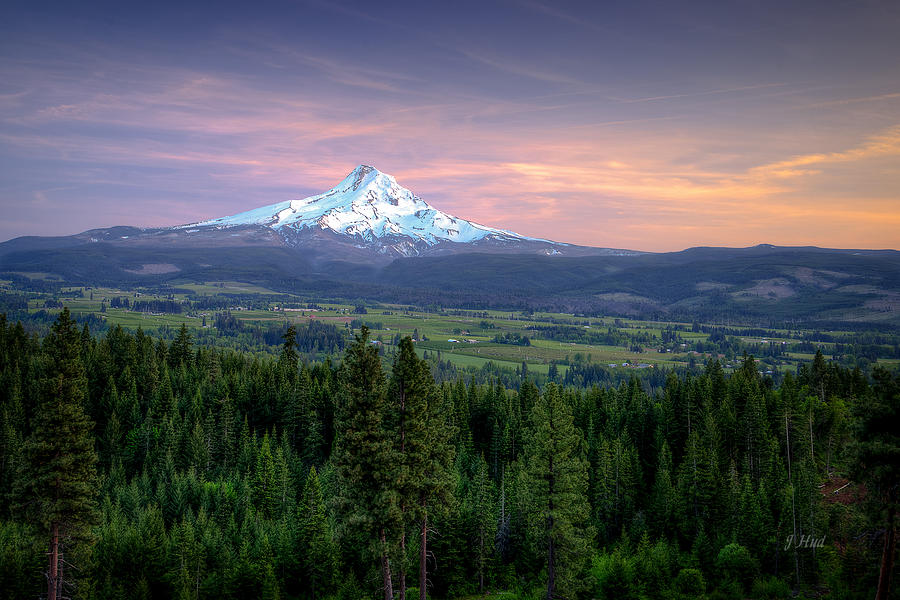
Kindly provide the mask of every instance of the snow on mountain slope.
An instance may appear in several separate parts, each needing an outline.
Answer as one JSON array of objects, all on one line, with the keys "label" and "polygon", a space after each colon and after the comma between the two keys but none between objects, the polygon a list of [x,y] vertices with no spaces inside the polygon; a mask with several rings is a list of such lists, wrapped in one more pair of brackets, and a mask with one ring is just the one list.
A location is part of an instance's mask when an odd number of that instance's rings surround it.
[{"label": "snow on mountain slope", "polygon": [[341,183],[325,193],[298,200],[287,201],[255,209],[234,215],[182,226],[182,228],[221,228],[256,225],[272,228],[287,238],[293,233],[316,228],[350,236],[358,236],[367,243],[386,244],[401,254],[418,254],[417,246],[432,246],[445,242],[469,243],[485,240],[504,242],[528,241],[555,244],[546,240],[531,238],[507,231],[485,226],[449,215],[434,208],[397,183],[395,178],[368,165],[359,165]]}]

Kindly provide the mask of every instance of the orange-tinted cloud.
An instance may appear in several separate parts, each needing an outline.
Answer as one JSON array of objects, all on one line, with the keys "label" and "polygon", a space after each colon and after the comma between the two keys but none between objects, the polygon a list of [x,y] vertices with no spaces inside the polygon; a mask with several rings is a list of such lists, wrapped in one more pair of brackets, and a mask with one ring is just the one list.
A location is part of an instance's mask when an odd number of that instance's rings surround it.
[{"label": "orange-tinted cloud", "polygon": [[[252,77],[118,65],[135,84],[121,89],[102,79],[89,87],[60,71],[43,78],[26,78],[19,64],[0,65],[6,80],[27,80],[27,88],[0,96],[0,142],[21,157],[72,165],[59,171],[60,185],[41,185],[25,191],[0,191],[10,197],[72,212],[60,226],[79,227],[120,224],[157,225],[201,220],[328,189],[358,163],[374,164],[441,209],[489,225],[573,243],[654,250],[674,250],[693,245],[748,245],[760,243],[898,247],[900,124],[881,115],[821,133],[804,125],[801,135],[772,126],[753,127],[729,115],[738,92],[757,93],[780,84],[766,83],[654,95],[605,94],[573,78],[484,53],[462,52],[462,57],[489,69],[573,89],[555,94],[501,98],[435,85],[390,69],[360,68],[332,58],[285,50],[278,55],[287,68],[306,68],[329,83],[365,96],[338,93],[324,85],[283,89],[258,85]],[[86,202],[90,191],[111,186],[145,191],[154,201],[141,204],[147,212],[126,211],[110,201],[103,218],[129,220],[87,223],[90,211],[78,210],[76,199]],[[667,101],[712,101],[727,114],[716,120],[666,108]],[[808,111],[831,113],[836,120],[859,101],[821,103]],[[636,98],[628,103],[610,100],[613,96]]]}]

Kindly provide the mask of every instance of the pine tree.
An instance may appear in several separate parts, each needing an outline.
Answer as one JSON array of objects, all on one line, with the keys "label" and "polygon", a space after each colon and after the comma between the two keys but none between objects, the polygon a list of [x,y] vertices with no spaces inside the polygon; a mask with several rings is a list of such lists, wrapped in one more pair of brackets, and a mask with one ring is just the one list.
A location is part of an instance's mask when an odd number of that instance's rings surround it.
[{"label": "pine tree", "polygon": [[258,566],[257,577],[260,582],[260,589],[257,597],[261,600],[280,600],[281,596],[279,581],[275,575],[273,552],[268,537],[264,535],[261,542],[261,547],[256,561]]},{"label": "pine tree", "polygon": [[447,397],[440,393],[433,385],[427,363],[420,361],[420,368],[431,383],[426,412],[424,416],[426,421],[425,431],[423,483],[419,491],[420,524],[419,537],[419,600],[426,600],[428,578],[427,561],[430,552],[428,544],[429,517],[443,518],[448,516],[453,509],[455,502],[453,495],[455,480],[453,469],[455,457],[455,447],[451,441],[457,437],[456,428]]},{"label": "pine tree", "polygon": [[80,355],[81,339],[75,323],[71,318],[68,308],[64,308],[44,342],[44,350],[47,362],[45,377],[41,381],[39,402],[34,419],[34,429],[25,444],[26,465],[21,481],[24,491],[26,514],[49,534],[48,598],[55,599],[62,595],[64,579],[60,567],[62,549],[72,542],[85,538],[95,510],[96,469],[97,457],[94,449],[93,426],[84,409],[87,382]]},{"label": "pine tree", "polygon": [[639,466],[636,448],[631,444],[628,434],[624,432],[611,441],[603,440],[598,453],[595,493],[595,503],[598,527],[605,529],[606,537],[610,539],[619,533],[622,527],[631,516],[634,510],[638,482],[640,481]]},{"label": "pine tree", "polygon": [[218,427],[217,436],[215,443],[215,447],[217,459],[226,471],[233,465],[236,454],[237,425],[234,402],[226,395],[220,402]]},{"label": "pine tree", "polygon": [[757,483],[762,473],[762,467],[768,463],[768,418],[761,384],[754,358],[750,356],[745,358],[741,367],[732,378],[729,383],[729,390],[737,397],[737,406],[741,407],[739,413],[740,419],[739,428],[742,448],[744,452],[744,461],[748,467],[753,481]]},{"label": "pine tree", "polygon": [[335,571],[335,550],[327,518],[320,482],[315,467],[310,467],[298,509],[299,535],[303,559],[304,587],[308,597],[314,600],[327,594],[333,587]]},{"label": "pine tree", "polygon": [[405,600],[407,563],[406,548],[406,530],[417,521],[420,495],[424,494],[426,461],[428,448],[426,416],[428,397],[434,390],[433,382],[428,365],[417,357],[410,338],[403,338],[394,362],[389,388],[389,417],[387,422],[397,455],[397,493],[402,522],[400,530],[399,599]]},{"label": "pine tree", "polygon": [[194,522],[184,519],[181,523],[173,527],[170,540],[171,547],[170,554],[172,564],[170,570],[174,579],[173,584],[176,591],[176,598],[187,600],[199,598],[199,589],[206,566],[203,546],[197,538],[197,533]]},{"label": "pine tree", "polygon": [[526,487],[530,492],[528,523],[533,538],[545,558],[547,571],[547,600],[559,597],[572,597],[578,590],[578,577],[583,569],[593,531],[588,527],[589,509],[587,498],[588,480],[584,444],[580,431],[575,428],[570,410],[562,400],[555,385],[549,384],[544,394],[538,397],[531,412],[532,432],[524,455]]},{"label": "pine tree", "polygon": [[170,364],[174,369],[182,364],[191,365],[193,354],[193,348],[191,336],[188,332],[185,324],[183,323],[180,328],[175,340],[173,342],[169,351],[169,356]]},{"label": "pine tree", "polygon": [[385,426],[387,404],[384,376],[377,349],[369,343],[367,327],[363,326],[360,333],[346,351],[341,376],[341,395],[338,415],[335,463],[338,481],[337,500],[345,528],[361,532],[369,539],[369,551],[377,557],[382,576],[385,600],[393,600],[393,588],[389,556],[389,539],[393,540],[400,523],[400,515],[396,492],[397,457],[394,445]]},{"label": "pine tree", "polygon": [[745,473],[742,480],[740,495],[738,502],[740,517],[738,521],[738,541],[758,556],[764,553],[767,533],[765,529],[762,507],[759,502],[759,494],[753,488],[749,474]]},{"label": "pine tree", "polygon": [[494,498],[494,488],[489,476],[487,463],[482,455],[478,460],[475,478],[471,483],[466,503],[469,514],[471,537],[475,550],[475,559],[479,585],[478,589],[479,593],[484,593],[485,579],[494,554],[493,549],[498,520],[495,513]]},{"label": "pine tree", "polygon": [[[304,465],[322,465],[326,454],[325,448],[331,445],[325,438],[326,427],[326,419],[330,420],[331,403],[329,400],[327,409],[322,406],[321,396],[330,397],[330,391],[320,395],[318,386],[314,383],[308,369],[303,368],[299,377],[298,402],[298,412],[301,416],[297,431],[300,443],[300,455]],[[325,414],[328,409],[329,414]]]},{"label": "pine tree", "polygon": [[616,523],[616,488],[615,467],[609,442],[605,439],[601,439],[596,452],[596,467],[594,471],[593,499],[594,519],[602,541],[610,541],[619,532]]},{"label": "pine tree", "polygon": [[857,480],[865,482],[871,493],[880,500],[879,505],[873,516],[875,521],[885,525],[880,571],[876,596],[876,600],[885,600],[890,597],[895,558],[896,538],[896,516],[900,499],[900,436],[897,425],[900,420],[900,378],[881,368],[875,368],[873,375],[875,380],[874,393],[860,402],[856,408],[858,423],[857,441],[853,448],[852,473]]},{"label": "pine tree", "polygon": [[405,600],[406,582],[406,531],[414,526],[419,530],[420,558],[419,562],[420,598],[425,594],[427,539],[427,516],[429,505],[446,494],[449,487],[448,474],[452,458],[450,441],[453,428],[444,417],[444,409],[437,410],[443,398],[436,387],[427,362],[417,357],[411,339],[407,337],[402,340],[394,362],[389,388],[390,416],[388,424],[398,458],[397,493],[403,520],[400,541],[400,557],[404,563],[399,566],[400,599]]},{"label": "pine tree", "polygon": [[277,475],[275,463],[271,449],[270,439],[267,432],[263,438],[257,455],[253,489],[257,509],[267,518],[272,518],[279,503],[279,492],[277,484]]},{"label": "pine tree", "polygon": [[20,418],[16,413],[23,413],[21,403],[16,392],[9,405],[0,407],[0,491],[0,514],[6,517],[13,489],[22,458],[22,446],[23,442],[21,428],[19,424]]},{"label": "pine tree", "polygon": [[660,535],[664,535],[671,531],[675,516],[678,511],[678,503],[679,499],[673,483],[672,458],[667,443],[663,442],[657,463],[657,469],[652,493],[651,506],[651,512],[656,530]]},{"label": "pine tree", "polygon": [[278,515],[284,515],[288,510],[293,508],[295,497],[295,491],[290,465],[292,454],[289,447],[286,442],[286,436],[282,435],[282,444],[277,447],[274,456],[275,487],[276,489],[276,501],[278,508]]},{"label": "pine tree", "polygon": [[209,470],[211,444],[209,438],[209,434],[205,430],[203,421],[196,420],[190,434],[189,443],[189,456],[188,465],[194,468],[197,472],[205,474]]},{"label": "pine tree", "polygon": [[279,360],[283,365],[296,370],[298,358],[297,347],[297,332],[296,328],[292,323],[288,328],[284,335],[282,336],[283,342],[281,354]]}]

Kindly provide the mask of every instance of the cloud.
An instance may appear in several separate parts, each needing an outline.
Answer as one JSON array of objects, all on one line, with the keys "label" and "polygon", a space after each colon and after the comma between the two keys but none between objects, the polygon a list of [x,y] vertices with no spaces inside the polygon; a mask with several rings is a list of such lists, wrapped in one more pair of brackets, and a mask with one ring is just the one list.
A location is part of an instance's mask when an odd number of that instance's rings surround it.
[{"label": "cloud", "polygon": [[558,6],[551,6],[544,3],[530,0],[523,0],[519,3],[523,6],[533,10],[553,17],[568,24],[573,25],[606,35],[614,35],[621,36],[621,33],[610,27],[603,27],[585,19],[576,17],[558,8]]},{"label": "cloud", "polygon": [[375,16],[357,9],[346,6],[332,0],[327,1],[317,0],[303,0],[304,3],[317,8],[328,10],[369,22],[382,26],[387,26],[399,29],[408,30],[408,28],[395,21]]},{"label": "cloud", "polygon": [[813,108],[839,106],[861,103],[877,102],[887,100],[891,100],[900,99],[900,92],[888,93],[861,97],[849,98],[810,104],[806,105],[800,108]]},{"label": "cloud", "polygon": [[796,168],[833,163],[856,162],[891,155],[900,155],[900,125],[896,125],[870,137],[861,144],[846,150],[834,152],[802,154],[788,159],[765,164],[751,169],[751,175],[764,177],[768,175],[783,178],[821,174],[821,170],[814,169]]},{"label": "cloud", "polygon": [[[331,80],[344,85],[370,90],[405,94],[409,93],[418,95],[422,93],[413,85],[407,84],[421,82],[417,78],[402,74],[373,68],[369,65],[361,66],[315,55],[282,49],[289,56],[301,63],[312,67],[323,73]],[[407,85],[398,85],[399,82]]]},{"label": "cloud", "polygon": [[540,81],[549,83],[575,85],[584,85],[579,81],[562,73],[537,68],[529,64],[524,64],[505,58],[498,57],[483,50],[476,50],[463,45],[454,48],[457,52],[473,61],[493,68],[499,71]]},{"label": "cloud", "polygon": [[627,99],[617,99],[620,103],[629,104],[652,102],[675,99],[689,98],[713,95],[726,94],[744,91],[748,91],[785,86],[790,84],[784,83],[767,83],[753,85],[723,88],[698,92],[682,93]]},{"label": "cloud", "polygon": [[[109,59],[84,74],[67,63],[25,66],[0,60],[0,79],[6,77],[11,93],[0,96],[0,163],[29,165],[30,173],[0,164],[3,209],[14,221],[11,206],[64,203],[73,209],[59,228],[96,227],[97,214],[109,215],[121,199],[142,198],[138,224],[170,224],[219,216],[329,188],[358,163],[374,163],[440,209],[489,225],[562,241],[644,249],[671,249],[685,245],[808,241],[858,246],[849,236],[883,246],[896,246],[897,202],[900,174],[885,167],[885,159],[900,154],[900,124],[865,138],[859,124],[803,137],[742,115],[699,119],[662,110],[661,100],[775,88],[787,84],[758,84],[602,103],[562,104],[557,95],[491,97],[462,87],[442,93],[406,73],[350,64],[326,52],[320,55],[293,47],[259,49],[299,77],[270,80],[247,73],[150,66]],[[469,58],[497,70],[588,93],[591,87],[562,75],[471,51]],[[421,94],[395,93],[421,87]]]}]

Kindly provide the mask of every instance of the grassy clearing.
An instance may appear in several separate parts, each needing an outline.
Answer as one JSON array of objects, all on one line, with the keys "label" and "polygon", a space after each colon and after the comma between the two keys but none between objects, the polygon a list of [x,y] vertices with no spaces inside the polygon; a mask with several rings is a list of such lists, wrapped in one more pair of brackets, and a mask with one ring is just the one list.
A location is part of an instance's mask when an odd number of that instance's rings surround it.
[{"label": "grassy clearing", "polygon": [[173,282],[173,287],[191,290],[197,294],[205,294],[209,295],[222,294],[255,294],[278,295],[287,296],[287,295],[256,285],[242,282],[226,281],[220,282],[192,283],[183,283]]},{"label": "grassy clearing", "polygon": [[[313,301],[305,297],[278,293],[262,286],[232,281],[198,283],[176,281],[165,296],[152,289],[125,290],[105,287],[65,288],[53,298],[68,306],[75,315],[98,314],[110,324],[130,329],[186,326],[193,329],[213,326],[217,310],[188,310],[183,314],[140,313],[108,306],[113,297],[127,297],[130,301],[161,300],[197,300],[198,295],[226,298],[226,307],[233,301],[232,315],[245,324],[266,326],[288,322],[304,325],[312,320],[334,324],[349,334],[357,332],[360,323],[368,324],[373,338],[390,345],[398,335],[417,337],[418,351],[441,352],[441,357],[461,367],[481,367],[489,361],[503,367],[515,368],[526,362],[532,370],[545,372],[555,362],[561,371],[574,364],[591,363],[604,365],[645,364],[662,367],[684,364],[692,360],[701,364],[711,356],[689,351],[696,342],[709,342],[707,333],[691,331],[692,323],[669,321],[648,321],[609,317],[584,317],[554,312],[523,313],[493,310],[457,310],[450,308],[440,314],[419,311],[405,305],[368,303],[366,314],[358,314],[354,305],[329,300]],[[810,336],[806,332],[767,329],[766,336],[735,336],[739,341],[749,346],[779,343],[795,344]],[[786,366],[813,359],[813,353],[793,351],[778,359],[764,359],[769,364]],[[495,343],[493,338],[508,335],[529,337],[530,346]],[[572,330],[574,341],[543,339],[541,328],[552,327],[556,336]],[[585,339],[604,340],[608,329],[624,343],[616,346],[585,343]],[[29,301],[29,310],[57,311],[44,308],[48,295]],[[854,332],[828,331],[834,341],[853,340]],[[680,340],[663,344],[663,333],[674,327]],[[895,368],[900,365],[900,359],[890,358],[879,363]],[[827,352],[834,348],[834,343],[813,342]],[[659,353],[660,346],[669,350]],[[885,345],[886,354],[892,349]]]}]

